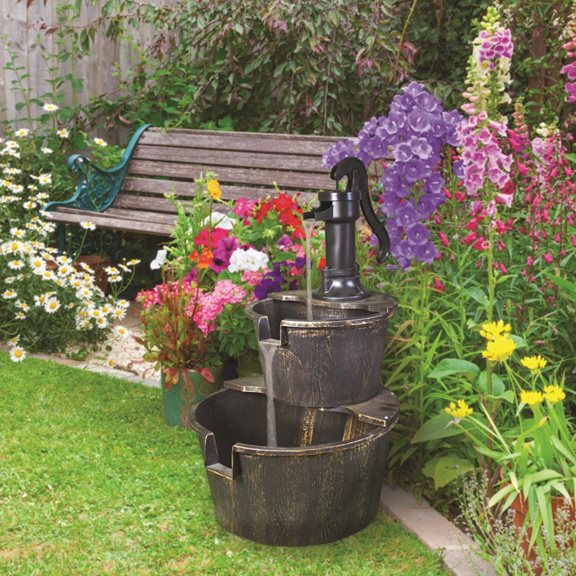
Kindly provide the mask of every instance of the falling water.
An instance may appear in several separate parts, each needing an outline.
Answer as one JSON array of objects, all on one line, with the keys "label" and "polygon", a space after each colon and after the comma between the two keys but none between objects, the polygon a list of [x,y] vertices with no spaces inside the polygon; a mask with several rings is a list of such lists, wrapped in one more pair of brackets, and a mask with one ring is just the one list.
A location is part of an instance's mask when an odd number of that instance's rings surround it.
[{"label": "falling water", "polygon": [[267,445],[273,447],[277,447],[276,416],[274,401],[273,374],[273,360],[279,344],[277,340],[271,339],[259,340],[259,347],[263,366],[267,401]]},{"label": "falling water", "polygon": [[305,233],[306,266],[306,293],[307,315],[306,317],[308,321],[313,321],[312,293],[311,261],[311,241],[312,231],[315,223],[315,219],[307,219],[303,221]]}]

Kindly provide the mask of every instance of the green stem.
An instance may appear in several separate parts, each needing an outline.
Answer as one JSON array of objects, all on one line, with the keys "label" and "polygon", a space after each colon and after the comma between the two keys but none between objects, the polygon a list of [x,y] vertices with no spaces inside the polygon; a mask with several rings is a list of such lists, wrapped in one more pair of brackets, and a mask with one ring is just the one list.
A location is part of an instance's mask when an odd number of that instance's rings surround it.
[{"label": "green stem", "polygon": [[399,41],[398,48],[394,65],[391,70],[390,76],[389,78],[392,82],[395,76],[396,76],[399,65],[400,59],[402,52],[402,48],[410,22],[412,18],[416,8],[418,0],[413,0],[411,7],[403,27]]}]

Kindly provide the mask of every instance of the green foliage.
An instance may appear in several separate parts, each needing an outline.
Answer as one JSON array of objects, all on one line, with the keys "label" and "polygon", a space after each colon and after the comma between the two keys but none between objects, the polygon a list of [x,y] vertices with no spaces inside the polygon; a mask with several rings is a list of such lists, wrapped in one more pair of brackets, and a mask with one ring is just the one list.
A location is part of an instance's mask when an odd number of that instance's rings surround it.
[{"label": "green foliage", "polygon": [[[331,0],[284,2],[249,1],[191,2],[182,1],[160,6],[110,0],[102,5],[103,17],[94,26],[115,23],[106,30],[111,37],[121,35],[128,40],[132,33],[130,28],[150,24],[154,31],[154,39],[149,49],[133,45],[138,54],[131,71],[123,70],[120,78],[123,96],[112,102],[105,96],[94,102],[92,110],[137,122],[148,121],[157,125],[195,127],[221,122],[228,128],[227,118],[233,118],[235,129],[300,133],[351,133],[368,117],[382,110],[406,74],[407,64],[398,49],[398,13],[393,0],[375,3],[369,0]],[[75,43],[84,43],[75,30]]]}]

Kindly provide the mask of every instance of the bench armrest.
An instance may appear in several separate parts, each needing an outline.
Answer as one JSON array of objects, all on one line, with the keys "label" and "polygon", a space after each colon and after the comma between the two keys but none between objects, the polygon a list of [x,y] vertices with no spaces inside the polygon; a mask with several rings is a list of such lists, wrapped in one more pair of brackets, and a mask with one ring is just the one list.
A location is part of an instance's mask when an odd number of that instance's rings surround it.
[{"label": "bench armrest", "polygon": [[145,124],[134,133],[119,163],[111,169],[102,169],[93,164],[89,158],[80,154],[73,154],[67,158],[67,168],[78,175],[75,194],[67,200],[47,203],[42,210],[51,212],[59,206],[66,206],[94,212],[103,212],[114,202],[120,190],[128,169],[129,164],[135,148],[142,134],[151,124]]}]

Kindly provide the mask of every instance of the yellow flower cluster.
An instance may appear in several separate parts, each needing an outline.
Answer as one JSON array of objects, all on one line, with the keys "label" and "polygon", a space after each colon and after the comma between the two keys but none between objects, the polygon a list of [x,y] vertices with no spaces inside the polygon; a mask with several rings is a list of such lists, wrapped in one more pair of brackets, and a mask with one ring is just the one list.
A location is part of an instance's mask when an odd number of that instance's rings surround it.
[{"label": "yellow flower cluster", "polygon": [[216,200],[220,199],[222,194],[219,182],[215,179],[210,179],[207,183],[207,189],[209,194],[212,199]]},{"label": "yellow flower cluster", "polygon": [[506,336],[510,333],[511,329],[510,324],[504,323],[501,319],[497,322],[489,322],[485,323],[481,326],[480,335],[488,341],[494,341],[497,337]]},{"label": "yellow flower cluster", "polygon": [[565,399],[566,395],[563,389],[557,385],[549,385],[544,387],[543,392],[539,391],[521,391],[520,397],[521,403],[526,404],[532,407],[539,405],[546,399],[550,404],[554,404]]},{"label": "yellow flower cluster", "polygon": [[538,372],[547,365],[547,361],[542,356],[538,355],[536,356],[524,357],[521,361],[522,366],[528,368],[533,374]]},{"label": "yellow flower cluster", "polygon": [[538,391],[528,391],[522,390],[520,396],[521,403],[526,404],[532,407],[542,403],[544,397],[542,393]]},{"label": "yellow flower cluster", "polygon": [[487,341],[486,350],[482,351],[482,356],[488,360],[495,362],[502,362],[508,359],[512,354],[516,347],[515,341],[506,335],[496,336],[494,340]]},{"label": "yellow flower cluster", "polygon": [[456,402],[451,402],[448,407],[445,408],[445,412],[455,418],[459,420],[471,415],[473,413],[473,409],[463,400],[459,400]]},{"label": "yellow flower cluster", "polygon": [[554,404],[565,399],[566,395],[564,391],[560,386],[556,385],[549,385],[544,387],[544,396],[549,403]]}]

